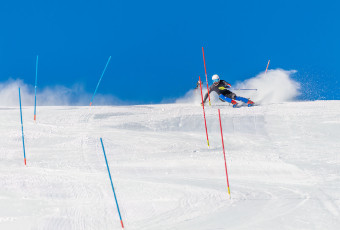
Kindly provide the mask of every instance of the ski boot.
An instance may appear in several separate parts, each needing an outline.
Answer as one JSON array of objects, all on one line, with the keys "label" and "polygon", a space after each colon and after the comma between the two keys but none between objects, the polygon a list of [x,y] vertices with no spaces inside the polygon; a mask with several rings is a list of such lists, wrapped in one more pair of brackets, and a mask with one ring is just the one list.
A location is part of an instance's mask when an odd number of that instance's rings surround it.
[{"label": "ski boot", "polygon": [[233,108],[236,108],[238,104],[235,100],[232,100],[231,103],[233,104]]},{"label": "ski boot", "polygon": [[248,100],[247,105],[248,103],[248,107],[250,107],[254,105],[254,102],[250,100]]}]

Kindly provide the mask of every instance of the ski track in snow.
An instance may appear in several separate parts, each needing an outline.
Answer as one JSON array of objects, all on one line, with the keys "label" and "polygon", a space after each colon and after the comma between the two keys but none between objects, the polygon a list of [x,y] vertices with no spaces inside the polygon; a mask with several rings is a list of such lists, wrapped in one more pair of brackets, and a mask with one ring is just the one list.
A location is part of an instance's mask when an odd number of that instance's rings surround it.
[{"label": "ski track in snow", "polygon": [[[33,107],[23,107],[23,113],[27,166],[24,167],[19,108],[1,108],[0,159],[0,229],[121,229],[118,215],[99,138],[103,139],[113,181],[125,228],[142,230],[193,229],[197,230],[232,229],[338,229],[340,225],[340,161],[339,157],[340,117],[340,101],[317,101],[313,102],[294,102],[233,109],[225,104],[218,103],[206,109],[210,149],[207,145],[202,110],[198,105],[176,104],[106,107],[37,107],[37,123],[33,122]],[[228,196],[217,108],[221,108],[221,112],[231,193],[231,200]]]}]

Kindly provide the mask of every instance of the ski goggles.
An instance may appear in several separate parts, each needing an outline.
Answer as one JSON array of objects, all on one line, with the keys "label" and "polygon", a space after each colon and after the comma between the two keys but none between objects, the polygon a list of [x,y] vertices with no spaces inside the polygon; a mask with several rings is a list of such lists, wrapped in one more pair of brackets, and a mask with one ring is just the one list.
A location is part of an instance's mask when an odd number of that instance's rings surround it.
[{"label": "ski goggles", "polygon": [[220,81],[220,79],[214,79],[213,82],[216,83]]}]

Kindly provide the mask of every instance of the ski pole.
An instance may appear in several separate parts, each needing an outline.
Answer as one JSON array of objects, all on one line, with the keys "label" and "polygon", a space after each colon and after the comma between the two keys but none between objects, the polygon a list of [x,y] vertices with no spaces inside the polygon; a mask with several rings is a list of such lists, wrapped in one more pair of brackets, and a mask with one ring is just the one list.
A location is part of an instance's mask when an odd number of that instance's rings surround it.
[{"label": "ski pole", "polygon": [[36,71],[35,86],[35,97],[34,112],[34,121],[36,121],[36,100],[37,86],[37,81],[38,67],[38,57],[37,55],[36,64]]},{"label": "ski pole", "polygon": [[266,69],[265,73],[266,75],[269,65],[270,61],[269,59]]},{"label": "ski pole", "polygon": [[205,58],[204,52],[204,48],[202,47],[203,58],[204,62],[205,73],[207,86],[208,95],[209,101],[209,105],[211,106],[210,94],[209,90],[208,81],[206,69]]},{"label": "ski pole", "polygon": [[257,91],[257,89],[231,89],[234,90],[253,90]]},{"label": "ski pole", "polygon": [[116,196],[112,180],[109,167],[106,156],[104,147],[103,142],[101,137],[100,139],[101,143],[103,152],[108,172],[111,184],[111,185],[113,192],[116,204],[119,216],[122,228],[124,229],[124,227],[121,215],[119,208],[118,202]]},{"label": "ski pole", "polygon": [[20,112],[21,122],[22,136],[23,148],[24,158],[24,162],[26,166],[26,161],[25,148],[24,135],[23,126],[22,111],[21,103],[21,99],[20,86],[19,88],[19,96]]},{"label": "ski pole", "polygon": [[110,56],[102,73],[99,81],[97,85],[91,100],[90,105],[91,106],[95,95],[99,85],[105,72],[108,65],[110,61],[111,57],[112,56]]},{"label": "ski pole", "polygon": [[203,100],[203,96],[202,89],[201,80],[199,76],[200,87],[201,93],[202,104],[204,117],[205,125],[206,134],[208,147],[210,147],[209,142],[208,134],[207,129],[206,119],[204,105]]},{"label": "ski pole", "polygon": [[220,109],[218,109],[219,119],[220,124],[221,136],[223,150],[224,158],[225,165],[226,175],[228,190],[229,197],[231,200],[230,190],[228,176],[227,166],[225,152],[224,144],[223,135],[222,126],[221,122]]}]

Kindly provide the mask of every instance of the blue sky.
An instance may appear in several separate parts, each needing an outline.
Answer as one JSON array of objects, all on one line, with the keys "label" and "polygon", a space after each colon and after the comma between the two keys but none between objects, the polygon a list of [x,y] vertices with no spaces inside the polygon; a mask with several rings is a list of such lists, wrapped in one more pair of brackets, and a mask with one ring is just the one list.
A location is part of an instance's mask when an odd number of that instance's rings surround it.
[{"label": "blue sky", "polygon": [[153,1],[99,0],[95,1],[83,0],[23,1],[13,0],[0,3],[1,34],[0,41],[0,82],[6,81],[9,77],[22,79],[28,84],[34,85],[36,55],[39,55],[39,88],[56,85],[63,85],[69,87],[75,84],[83,84],[87,93],[93,93],[108,57],[112,58],[97,93],[110,94],[128,102],[141,103],[157,103],[178,98],[194,87],[199,75],[204,78],[204,69],[201,49],[204,45],[208,76],[217,73],[224,79],[232,83],[250,78],[265,70],[269,58],[271,60],[270,68],[294,69],[299,72],[293,77],[300,82],[306,91],[315,90],[315,94],[311,93],[303,95],[303,99],[340,99],[339,87],[340,19],[338,12],[340,5],[337,1],[278,0],[274,1]]}]

